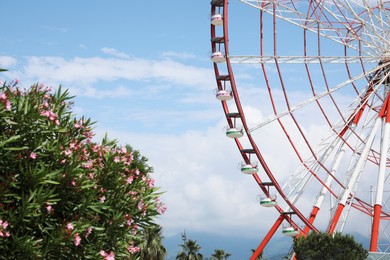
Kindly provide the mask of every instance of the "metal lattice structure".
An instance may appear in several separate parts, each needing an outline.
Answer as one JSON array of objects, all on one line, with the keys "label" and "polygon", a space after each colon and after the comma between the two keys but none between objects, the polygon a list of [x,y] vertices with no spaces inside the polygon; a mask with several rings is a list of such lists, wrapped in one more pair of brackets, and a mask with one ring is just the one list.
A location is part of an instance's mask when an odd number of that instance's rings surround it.
[{"label": "metal lattice structure", "polygon": [[[278,229],[290,236],[304,235],[311,231],[332,233],[354,231],[370,235],[370,252],[390,253],[390,174],[389,170],[390,112],[390,27],[390,1],[374,0],[327,0],[323,1],[265,0],[241,0],[234,3],[224,0],[211,0],[211,52],[217,87],[216,98],[220,100],[228,123],[226,135],[234,140],[243,160],[241,169],[243,173],[252,175],[260,190],[260,205],[276,210],[277,217],[251,258],[255,259],[263,250]],[[233,27],[238,20],[248,20],[248,27],[238,29]],[[296,170],[287,174],[281,164],[294,166]],[[242,75],[244,71],[257,81],[251,84]],[[256,25],[249,19],[249,14],[256,14]],[[241,55],[237,50],[248,52],[256,51],[250,55]],[[258,35],[255,42],[250,36],[251,31]],[[261,116],[252,116],[254,110]],[[249,35],[247,41],[242,35]]]}]

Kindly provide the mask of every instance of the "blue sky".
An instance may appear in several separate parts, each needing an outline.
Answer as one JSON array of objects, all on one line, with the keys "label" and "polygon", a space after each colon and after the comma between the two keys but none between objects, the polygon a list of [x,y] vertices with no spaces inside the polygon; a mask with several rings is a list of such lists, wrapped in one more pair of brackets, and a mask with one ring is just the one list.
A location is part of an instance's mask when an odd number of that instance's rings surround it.
[{"label": "blue sky", "polygon": [[167,212],[158,221],[164,228],[165,235],[170,236],[186,230],[205,231],[224,235],[238,229],[243,236],[257,237],[262,226],[258,219],[259,209],[256,198],[258,190],[251,177],[241,175],[238,166],[241,160],[233,142],[227,139],[224,133],[225,121],[221,106],[214,93],[216,87],[210,55],[210,1],[188,1],[184,0],[158,1],[105,1],[97,0],[75,1],[38,1],[0,1],[2,20],[0,43],[0,66],[10,70],[1,75],[3,80],[19,79],[22,87],[37,82],[56,87],[60,84],[76,96],[74,110],[78,116],[84,115],[97,121],[95,130],[97,141],[107,132],[109,137],[131,145],[147,157],[155,170],[156,185],[166,192],[163,197],[168,207]]},{"label": "blue sky", "polygon": [[[231,235],[261,238],[277,217],[276,211],[262,209],[258,204],[259,189],[251,177],[240,174],[239,165],[242,160],[233,140],[229,140],[225,135],[226,120],[219,101],[215,99],[216,84],[210,56],[210,1],[169,0],[165,1],[118,0],[114,1],[90,0],[77,1],[21,0],[8,1],[0,0],[2,15],[0,45],[0,66],[10,71],[1,74],[1,80],[19,79],[21,86],[27,87],[31,84],[38,82],[55,87],[61,85],[76,96],[74,110],[78,117],[84,115],[96,121],[96,140],[101,139],[107,132],[109,137],[131,145],[149,159],[150,164],[155,170],[156,185],[164,192],[163,198],[169,209],[158,221],[164,228],[165,236],[172,236],[185,230],[203,231],[223,235]],[[235,69],[235,78],[243,87],[240,93],[248,121],[254,126],[272,114],[265,85],[258,76],[260,67],[246,65]],[[230,1],[230,47],[235,50],[235,55],[256,55],[258,50],[258,16],[254,9],[236,1]],[[271,125],[256,132],[258,145],[267,149],[264,156],[282,181],[299,166],[291,149],[280,130]],[[291,103],[298,104],[308,98],[308,82],[305,68],[283,64],[285,79]],[[304,119],[300,122],[309,139],[317,141],[322,136],[326,136],[325,122],[309,108],[295,113]],[[278,51],[286,55],[302,55],[302,41],[297,40],[296,32],[282,22],[278,29],[279,36]],[[332,87],[348,79],[346,72],[339,71],[341,65],[326,64],[328,83]],[[340,95],[334,94],[343,110],[355,96],[349,89],[342,89]],[[323,55],[343,51],[340,46],[323,40]],[[318,68],[312,71],[314,84],[318,86],[318,93],[324,90]],[[269,76],[272,84],[278,81],[275,68],[269,67]],[[275,97],[284,97],[281,89],[273,89]],[[309,206],[316,195],[313,191],[306,202]],[[272,43],[264,47],[268,54],[272,54]],[[290,132],[293,138],[297,136],[297,132]],[[355,67],[351,66],[351,73],[355,74]]]},{"label": "blue sky", "polygon": [[[152,132],[158,127],[162,131],[168,132],[193,128],[199,125],[199,120],[195,125],[194,120],[183,122],[179,125],[173,123],[170,116],[182,117],[179,112],[184,109],[198,117],[195,111],[200,109],[191,101],[198,99],[204,110],[213,108],[205,105],[199,92],[209,88],[212,83],[212,72],[208,58],[209,47],[208,4],[200,3],[191,8],[191,12],[178,10],[176,6],[180,4],[186,6],[190,4],[182,1],[166,3],[158,2],[152,4],[139,1],[132,2],[118,1],[113,5],[105,1],[62,2],[40,1],[36,2],[22,1],[1,3],[2,10],[6,10],[4,20],[13,22],[6,23],[2,31],[4,36],[1,41],[2,46],[1,55],[17,58],[16,68],[23,68],[21,73],[30,78],[55,85],[61,83],[64,87],[75,88],[75,93],[80,100],[79,106],[101,123],[102,112],[97,114],[89,110],[95,102],[123,106],[115,111],[123,117],[132,117],[133,124],[132,128]],[[82,96],[99,96],[99,100],[84,100]],[[106,110],[106,120],[113,119],[112,115]],[[216,118],[210,117],[203,119],[209,122]],[[133,106],[127,106],[129,101]],[[86,103],[93,103],[85,107]]]}]

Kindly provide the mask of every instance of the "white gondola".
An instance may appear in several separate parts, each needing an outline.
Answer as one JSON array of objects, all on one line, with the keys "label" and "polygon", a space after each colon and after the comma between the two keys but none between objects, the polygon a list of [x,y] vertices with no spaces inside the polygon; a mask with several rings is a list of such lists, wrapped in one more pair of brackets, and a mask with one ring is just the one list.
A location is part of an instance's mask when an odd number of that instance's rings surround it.
[{"label": "white gondola", "polygon": [[268,197],[264,197],[266,198],[261,198],[260,201],[260,205],[264,207],[275,207],[277,204],[276,200],[272,199]]},{"label": "white gondola", "polygon": [[219,6],[223,6],[224,1],[222,0],[211,0],[211,4],[214,5]]},{"label": "white gondola", "polygon": [[217,51],[215,52],[213,52],[211,56],[211,60],[216,63],[221,63],[226,62],[226,57],[221,53],[223,52]]},{"label": "white gondola", "polygon": [[232,99],[233,98],[232,93],[231,91],[223,90],[218,90],[216,94],[216,98],[221,101],[227,101]]},{"label": "white gondola", "polygon": [[241,166],[241,172],[245,174],[253,174],[258,172],[258,170],[257,166],[254,166],[250,164],[245,164]]},{"label": "white gondola", "polygon": [[243,130],[241,129],[235,128],[237,127],[233,127],[231,128],[227,128],[226,132],[226,136],[230,137],[231,138],[239,138],[243,136]]},{"label": "white gondola", "polygon": [[284,235],[294,237],[298,235],[299,234],[299,230],[294,228],[295,227],[289,226],[285,227],[284,227],[282,231],[282,232]]},{"label": "white gondola", "polygon": [[215,14],[211,16],[211,24],[216,26],[220,26],[223,25],[223,19],[221,14]]}]

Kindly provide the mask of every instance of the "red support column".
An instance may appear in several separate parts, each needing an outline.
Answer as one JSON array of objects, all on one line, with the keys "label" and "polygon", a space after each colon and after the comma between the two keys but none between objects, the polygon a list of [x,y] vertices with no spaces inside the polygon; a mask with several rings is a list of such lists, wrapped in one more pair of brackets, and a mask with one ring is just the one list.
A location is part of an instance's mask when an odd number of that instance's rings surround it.
[{"label": "red support column", "polygon": [[345,206],[342,204],[338,204],[338,206],[334,216],[328,230],[328,233],[331,234],[333,233],[337,225],[338,221]]},{"label": "red support column", "polygon": [[283,215],[280,215],[265,237],[260,244],[251,257],[250,260],[256,260],[263,251],[263,250],[276,231],[279,227],[280,226],[284,219]]},{"label": "red support column", "polygon": [[[316,206],[314,206],[308,220],[310,224],[313,224],[317,214],[319,212],[319,208]],[[307,235],[310,230],[311,230],[309,226],[306,226],[304,230],[304,234]]]},{"label": "red support column", "polygon": [[378,237],[379,231],[380,217],[382,206],[377,204],[374,207],[374,216],[373,220],[371,236],[370,247],[370,252],[375,252],[377,251]]},{"label": "red support column", "polygon": [[371,231],[370,252],[376,252],[379,238],[379,231],[381,215],[382,205],[382,198],[383,190],[384,174],[386,166],[388,143],[389,133],[390,113],[387,112],[390,106],[390,96],[388,95],[385,100],[381,109],[379,113],[379,117],[385,119],[385,125],[382,129],[383,133],[383,139],[381,143],[381,156],[380,160],[378,177],[377,192],[376,201],[374,207],[372,228]]}]

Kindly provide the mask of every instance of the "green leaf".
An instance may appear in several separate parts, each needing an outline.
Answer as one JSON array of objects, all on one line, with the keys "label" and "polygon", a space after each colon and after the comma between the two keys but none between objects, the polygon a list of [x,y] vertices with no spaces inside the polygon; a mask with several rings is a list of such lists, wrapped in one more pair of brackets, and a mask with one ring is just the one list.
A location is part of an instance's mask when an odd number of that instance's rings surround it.
[{"label": "green leaf", "polygon": [[25,146],[21,147],[10,147],[4,148],[4,150],[11,151],[20,151],[29,149],[29,147]]},{"label": "green leaf", "polygon": [[93,230],[99,231],[103,231],[106,229],[103,227],[99,227],[93,226],[93,228],[92,226]]},{"label": "green leaf", "polygon": [[12,119],[7,118],[3,118],[6,123],[12,125],[17,125],[17,122],[10,120]]},{"label": "green leaf", "polygon": [[56,181],[50,180],[45,180],[38,182],[41,184],[53,184],[57,185],[61,183]]},{"label": "green leaf", "polygon": [[100,210],[101,207],[100,206],[92,205],[88,205],[87,208],[91,209],[96,212],[101,214],[105,214]]},{"label": "green leaf", "polygon": [[31,202],[35,196],[38,190],[33,190],[35,191],[32,191],[29,198],[28,197],[28,202]]},{"label": "green leaf", "polygon": [[5,144],[13,142],[17,140],[21,137],[20,135],[17,135],[13,136],[8,139],[4,141],[0,142],[0,147],[5,145]]}]

